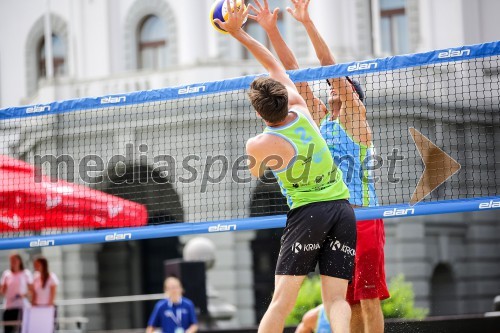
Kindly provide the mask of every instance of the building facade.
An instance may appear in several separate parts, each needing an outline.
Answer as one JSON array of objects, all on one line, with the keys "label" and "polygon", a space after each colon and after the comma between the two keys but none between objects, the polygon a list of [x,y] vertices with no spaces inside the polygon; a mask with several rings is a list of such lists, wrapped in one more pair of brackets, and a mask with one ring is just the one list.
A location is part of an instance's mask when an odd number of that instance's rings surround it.
[{"label": "building facade", "polygon": [[[207,18],[212,0],[175,1],[171,0],[62,0],[26,1],[0,3],[0,106],[4,107],[143,90],[224,79],[264,71],[238,43],[212,29]],[[220,110],[219,122],[182,113],[183,107],[194,107],[186,101],[186,105],[163,105],[162,111],[149,104],[138,113],[115,110],[90,117],[80,113],[37,118],[36,124],[22,120],[0,122],[0,153],[32,161],[35,154],[72,155],[77,161],[90,154],[97,154],[107,161],[115,154],[126,154],[125,143],[148,145],[147,158],[168,153],[181,161],[184,152],[203,155],[207,147],[198,144],[207,141],[214,155],[239,156],[244,150],[244,140],[262,127],[258,121],[241,112],[231,116],[229,110]],[[388,279],[401,272],[414,284],[418,305],[429,308],[432,315],[477,313],[489,310],[494,296],[500,293],[500,222],[494,214],[483,213],[386,220],[386,256]],[[431,50],[500,39],[494,15],[500,11],[500,3],[495,0],[354,0],[314,0],[311,4],[311,15],[340,62]],[[42,249],[61,279],[60,298],[71,299],[153,293],[161,292],[162,260],[180,257],[182,246],[190,236],[163,240],[59,247]],[[108,180],[95,188],[145,204],[154,223],[184,222],[281,213],[285,210],[282,198],[276,195],[276,183],[253,183],[241,185],[225,182],[213,185],[205,194],[198,191],[199,183],[188,185],[177,183],[132,184],[127,188]],[[267,305],[272,287],[273,264],[277,254],[279,231],[268,230],[256,232],[235,232],[209,236],[217,246],[216,265],[208,274],[208,283],[239,310],[226,326],[254,325]],[[460,147],[450,143],[459,142],[491,156],[482,166],[484,172],[494,174],[492,183],[472,183],[473,187],[490,187],[490,193],[498,193],[499,176],[495,169],[500,163],[500,155],[494,147],[500,143],[499,109],[481,110],[486,117],[464,125],[463,113],[455,112],[452,120],[443,122],[423,116],[407,115],[412,122],[421,122],[431,136],[446,130],[449,135],[432,137],[438,145],[451,153],[459,154]],[[60,309],[63,316],[83,315],[90,318],[90,329],[118,329],[144,326],[150,307],[126,303],[113,306],[73,306]],[[396,124],[389,119],[397,107],[415,98],[416,90],[395,95],[396,86],[377,84],[368,76],[362,83],[372,86],[374,92],[368,102],[374,114],[371,120],[377,142],[385,142],[387,130],[406,132],[406,124]],[[305,31],[285,12],[280,18],[280,27],[303,67],[318,65]],[[489,85],[490,100],[499,99],[498,68],[489,68],[488,76],[481,70],[480,83]],[[488,131],[492,141],[486,143],[466,142],[467,136],[459,136],[464,131]],[[137,155],[126,159],[129,177],[147,172]],[[426,101],[425,110],[439,110],[440,94],[418,97]],[[249,22],[246,29],[265,44],[269,43],[255,23]],[[404,193],[383,181],[380,190],[400,198]],[[419,161],[410,159],[402,166],[401,173],[408,174]],[[392,146],[408,147],[411,143],[403,136],[393,141]],[[214,131],[226,138],[228,144],[211,143]],[[389,92],[399,98],[388,105],[381,103]],[[288,1],[270,0],[271,6],[287,7]],[[64,178],[77,182],[81,181],[77,174],[65,173]],[[182,119],[182,130],[174,128],[175,119]],[[242,121],[252,125],[241,128],[233,124]],[[242,94],[237,106],[247,108]],[[151,120],[146,114],[157,111],[158,116]],[[165,133],[175,133],[175,140],[166,138]],[[429,86],[432,90],[457,88]],[[470,99],[483,98],[474,91]],[[404,185],[411,186],[415,174]],[[2,270],[8,262],[2,258]],[[196,121],[201,130],[191,126]],[[131,129],[130,121],[139,124]]]}]

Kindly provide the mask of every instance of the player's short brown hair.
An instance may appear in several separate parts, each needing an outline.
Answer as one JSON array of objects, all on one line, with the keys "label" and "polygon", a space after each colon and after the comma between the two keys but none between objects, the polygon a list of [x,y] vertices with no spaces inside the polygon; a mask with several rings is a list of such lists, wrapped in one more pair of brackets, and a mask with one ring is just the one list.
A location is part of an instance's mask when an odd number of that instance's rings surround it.
[{"label": "player's short brown hair", "polygon": [[261,77],[254,80],[250,86],[250,89],[248,95],[252,105],[264,120],[270,123],[277,123],[284,120],[288,113],[288,92],[285,86],[281,83],[269,77]]}]

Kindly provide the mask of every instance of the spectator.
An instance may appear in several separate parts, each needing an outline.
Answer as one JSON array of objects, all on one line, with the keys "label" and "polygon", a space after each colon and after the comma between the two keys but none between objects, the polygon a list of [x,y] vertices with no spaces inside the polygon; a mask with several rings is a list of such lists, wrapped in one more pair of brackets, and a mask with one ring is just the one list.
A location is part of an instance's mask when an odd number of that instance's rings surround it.
[{"label": "spectator", "polygon": [[55,297],[59,283],[57,276],[53,273],[49,272],[47,259],[42,256],[38,256],[34,261],[34,271],[35,269],[33,284],[34,293],[32,301],[33,306],[53,306]]},{"label": "spectator", "polygon": [[[16,321],[21,320],[23,308],[30,305],[27,298],[32,291],[33,285],[33,278],[31,272],[24,268],[23,260],[19,254],[14,253],[9,256],[10,268],[4,271],[0,279],[0,291],[3,296],[4,294],[4,306],[3,321]],[[16,326],[5,326],[4,331],[6,333],[13,333],[18,331]]]},{"label": "spectator", "polygon": [[166,299],[158,301],[148,322],[148,325],[146,333],[153,333],[156,328],[161,328],[161,333],[194,333],[198,331],[197,319],[194,306],[191,300],[183,297],[182,298],[183,290],[180,280],[175,277],[168,277],[164,283],[164,290],[166,295]]}]

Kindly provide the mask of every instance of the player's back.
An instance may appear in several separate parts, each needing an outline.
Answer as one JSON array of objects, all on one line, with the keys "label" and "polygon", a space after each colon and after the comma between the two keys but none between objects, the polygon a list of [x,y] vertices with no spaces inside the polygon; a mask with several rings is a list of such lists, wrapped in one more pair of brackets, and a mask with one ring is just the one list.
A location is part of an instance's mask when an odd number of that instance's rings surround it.
[{"label": "player's back", "polygon": [[287,165],[278,170],[273,171],[291,209],[297,208],[310,203],[345,199],[349,199],[349,192],[343,181],[341,172],[336,166],[325,141],[321,136],[318,127],[300,112],[292,110],[289,111],[296,114],[296,118],[282,127],[266,127],[264,134],[274,135],[287,142],[295,149],[295,156]]}]

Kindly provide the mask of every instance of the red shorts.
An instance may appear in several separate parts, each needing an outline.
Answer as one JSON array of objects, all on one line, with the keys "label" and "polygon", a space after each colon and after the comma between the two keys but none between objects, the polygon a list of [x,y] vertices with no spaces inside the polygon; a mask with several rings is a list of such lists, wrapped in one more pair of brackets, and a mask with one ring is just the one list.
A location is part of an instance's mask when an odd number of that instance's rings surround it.
[{"label": "red shorts", "polygon": [[384,225],[382,219],[377,219],[366,221],[357,221],[357,239],[354,274],[352,281],[348,287],[346,299],[352,305],[358,303],[364,299],[373,299],[377,298],[381,300],[386,299],[390,297],[386,282],[385,271],[384,253],[385,237]]}]

